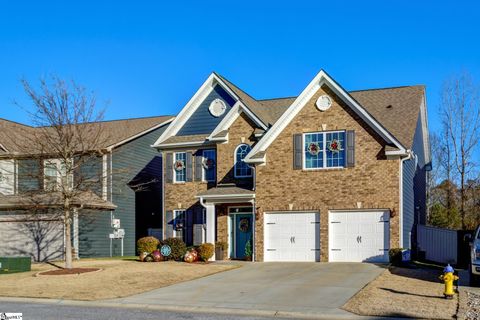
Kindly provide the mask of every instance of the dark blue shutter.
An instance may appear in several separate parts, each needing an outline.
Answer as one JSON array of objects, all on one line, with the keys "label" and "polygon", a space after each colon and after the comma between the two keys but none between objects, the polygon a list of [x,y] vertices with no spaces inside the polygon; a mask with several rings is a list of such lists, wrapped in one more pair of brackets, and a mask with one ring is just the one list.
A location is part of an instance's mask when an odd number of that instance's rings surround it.
[{"label": "dark blue shutter", "polygon": [[168,211],[166,212],[165,223],[165,237],[166,239],[174,237],[173,236],[173,229],[174,225],[173,216],[173,211]]},{"label": "dark blue shutter", "polygon": [[187,152],[186,155],[186,182],[192,182],[193,180],[193,159],[192,152]]},{"label": "dark blue shutter", "polygon": [[202,181],[203,175],[203,168],[202,164],[203,158],[203,154],[202,150],[198,150],[195,157],[195,174],[194,172],[195,177],[195,181]]},{"label": "dark blue shutter", "polygon": [[293,143],[294,155],[293,166],[295,170],[299,170],[302,169],[302,161],[303,151],[302,138],[302,134],[295,134],[293,137]]},{"label": "dark blue shutter", "polygon": [[345,146],[346,154],[346,167],[354,167],[355,163],[355,131],[353,130],[347,130],[346,133],[346,148]]},{"label": "dark blue shutter", "polygon": [[166,182],[168,183],[172,183],[173,181],[173,154],[171,153],[167,153],[166,156]]}]

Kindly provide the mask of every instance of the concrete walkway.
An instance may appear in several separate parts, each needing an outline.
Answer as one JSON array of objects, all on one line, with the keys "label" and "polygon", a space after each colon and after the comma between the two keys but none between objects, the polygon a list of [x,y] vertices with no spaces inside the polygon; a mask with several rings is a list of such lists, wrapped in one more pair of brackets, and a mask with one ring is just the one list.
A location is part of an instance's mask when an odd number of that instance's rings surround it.
[{"label": "concrete walkway", "polygon": [[355,263],[247,263],[241,268],[182,283],[121,299],[109,300],[110,303],[126,305],[145,305],[169,308],[191,310],[210,310],[237,311],[248,314],[322,318],[357,318],[352,314],[340,309],[352,296],[381,273],[385,267],[371,264]]}]

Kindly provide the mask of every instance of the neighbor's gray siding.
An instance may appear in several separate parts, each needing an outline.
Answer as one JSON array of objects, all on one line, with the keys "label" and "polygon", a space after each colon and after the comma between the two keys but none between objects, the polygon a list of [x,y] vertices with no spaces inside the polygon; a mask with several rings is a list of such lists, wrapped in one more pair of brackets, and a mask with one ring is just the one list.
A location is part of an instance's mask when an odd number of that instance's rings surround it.
[{"label": "neighbor's gray siding", "polygon": [[[212,91],[205,99],[198,108],[187,121],[182,128],[178,131],[177,135],[180,136],[184,135],[207,134],[211,133],[220,122],[230,109],[234,105],[235,101],[220,85],[216,85]],[[211,115],[208,109],[211,102],[217,98],[223,100],[227,106],[227,109],[223,115],[219,117],[215,117]]]},{"label": "neighbor's gray siding", "polygon": [[[155,157],[160,157],[160,155],[155,149],[151,147],[165,129],[165,126],[155,130],[113,150],[111,171],[113,174],[112,178],[113,192],[108,198],[118,207],[113,213],[114,217],[121,220],[121,228],[125,229],[124,248],[124,255],[135,255],[135,234],[136,230],[135,225],[135,193],[127,184],[146,167],[149,162],[153,161]],[[88,221],[84,219],[81,223],[82,230],[80,232],[80,256],[108,256],[110,253],[110,241],[108,235],[114,231],[110,225],[110,213],[97,213],[92,221]],[[121,240],[113,240],[113,255],[119,256],[121,252]],[[161,178],[161,166],[157,174]],[[161,201],[160,197],[157,201]]]},{"label": "neighbor's gray siding", "polygon": [[417,121],[417,125],[411,150],[412,150],[416,158],[405,161],[403,165],[403,229],[403,239],[402,243],[404,248],[410,248],[413,244],[412,239],[416,230],[415,225],[419,223],[425,224],[426,200],[426,176],[424,150],[424,138],[422,128],[421,117],[419,116]]}]

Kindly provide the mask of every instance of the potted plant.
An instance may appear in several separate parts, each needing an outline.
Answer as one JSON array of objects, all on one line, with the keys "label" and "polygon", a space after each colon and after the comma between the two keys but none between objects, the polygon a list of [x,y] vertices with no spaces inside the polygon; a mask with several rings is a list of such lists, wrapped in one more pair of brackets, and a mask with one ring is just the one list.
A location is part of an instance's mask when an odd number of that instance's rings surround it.
[{"label": "potted plant", "polygon": [[215,252],[216,260],[225,260],[225,254],[227,250],[228,246],[228,245],[226,242],[222,241],[217,241],[215,244]]},{"label": "potted plant", "polygon": [[248,240],[245,246],[245,260],[248,261],[252,261],[252,245],[250,240]]}]

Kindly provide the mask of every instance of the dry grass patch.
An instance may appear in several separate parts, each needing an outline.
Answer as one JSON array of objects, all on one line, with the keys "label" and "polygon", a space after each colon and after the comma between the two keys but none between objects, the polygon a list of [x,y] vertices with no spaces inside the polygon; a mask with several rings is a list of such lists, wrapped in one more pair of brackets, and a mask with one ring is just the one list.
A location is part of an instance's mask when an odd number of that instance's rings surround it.
[{"label": "dry grass patch", "polygon": [[443,284],[437,279],[441,272],[434,269],[411,269],[392,267],[388,269],[358,293],[343,306],[343,309],[360,315],[371,316],[390,316],[435,319],[452,319],[456,314],[458,302],[458,294],[451,300],[444,299],[443,294]]},{"label": "dry grass patch", "polygon": [[167,286],[177,283],[194,279],[235,268],[239,266],[224,264],[191,264],[176,262],[142,263],[137,261],[119,260],[86,259],[74,263],[74,267],[101,268],[102,271],[78,275],[52,276],[41,276],[35,277],[36,273],[52,269],[52,266],[45,264],[33,264],[31,272],[0,275],[0,295],[11,297],[26,297],[83,300],[98,300],[124,297]]}]

